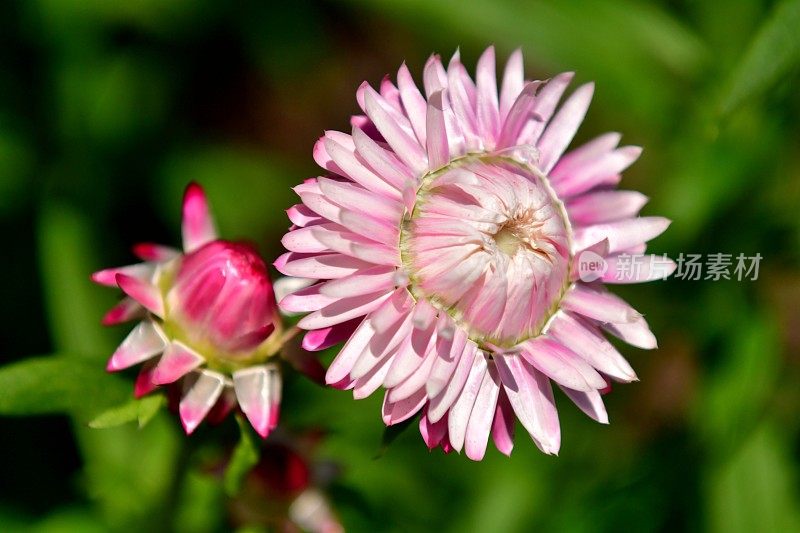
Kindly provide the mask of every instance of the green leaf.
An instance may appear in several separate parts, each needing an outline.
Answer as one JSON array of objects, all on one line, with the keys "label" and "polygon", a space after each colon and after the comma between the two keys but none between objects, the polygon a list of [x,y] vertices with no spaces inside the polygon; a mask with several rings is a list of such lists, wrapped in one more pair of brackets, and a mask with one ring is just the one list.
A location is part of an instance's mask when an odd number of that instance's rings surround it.
[{"label": "green leaf", "polygon": [[0,415],[29,415],[59,413],[69,413],[78,415],[81,420],[96,414],[101,409],[120,403],[131,394],[130,385],[118,377],[106,373],[102,366],[74,356],[45,356],[25,360],[0,368]]},{"label": "green leaf", "polygon": [[91,284],[89,276],[98,265],[94,258],[95,245],[90,223],[84,215],[68,205],[49,203],[43,207],[39,222],[38,234],[40,257],[40,262],[51,332],[57,350],[96,360],[111,353],[114,347],[114,336],[110,330],[104,330],[99,323],[104,309],[113,305],[114,297],[113,291]]},{"label": "green leaf", "polygon": [[248,422],[242,417],[237,415],[236,419],[240,429],[240,439],[233,453],[225,472],[223,481],[225,492],[230,496],[235,496],[240,490],[243,482],[246,476],[257,463],[260,456],[260,451],[251,431]]},{"label": "green leaf", "polygon": [[707,483],[710,526],[709,531],[731,533],[744,533],[754,531],[800,531],[800,511],[797,504],[796,475],[785,433],[777,429],[774,423],[768,421],[761,425],[729,460],[711,472]]},{"label": "green leaf", "polygon": [[166,403],[163,395],[157,394],[138,399],[134,399],[105,411],[89,422],[89,426],[95,429],[103,429],[115,427],[137,420],[140,428],[144,427],[157,413],[162,406]]},{"label": "green leaf", "polygon": [[769,17],[764,21],[740,62],[729,79],[721,100],[721,110],[724,115],[734,110],[746,100],[768,89],[776,83],[792,68],[800,62],[800,41],[797,37],[797,32],[800,27],[800,0],[785,0],[774,7]]},{"label": "green leaf", "polygon": [[182,454],[188,454],[187,444],[172,416],[157,416],[142,430],[131,424],[98,431],[82,425],[76,427],[76,434],[84,459],[84,468],[80,481],[87,495],[96,505],[103,517],[108,531],[158,531],[168,529],[167,524],[174,512],[177,489],[182,481],[187,457],[182,458]]},{"label": "green leaf", "polygon": [[698,429],[705,439],[707,446],[719,455],[738,447],[757,425],[760,419],[769,408],[768,403],[775,389],[775,383],[780,373],[780,347],[776,321],[767,317],[750,316],[745,323],[740,323],[726,350],[722,351],[725,363],[710,376],[699,405],[696,422]]}]

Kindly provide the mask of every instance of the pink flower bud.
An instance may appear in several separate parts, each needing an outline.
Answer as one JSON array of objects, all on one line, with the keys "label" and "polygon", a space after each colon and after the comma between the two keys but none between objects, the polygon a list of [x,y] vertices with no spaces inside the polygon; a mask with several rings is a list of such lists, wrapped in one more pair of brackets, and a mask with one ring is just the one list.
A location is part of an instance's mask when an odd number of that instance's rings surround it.
[{"label": "pink flower bud", "polygon": [[274,331],[276,304],[266,266],[251,245],[215,240],[184,256],[178,269],[174,284],[167,294],[170,317],[194,344],[208,343],[217,350],[228,353],[246,352],[257,347]]},{"label": "pink flower bud", "polygon": [[186,190],[183,207],[183,251],[148,243],[135,246],[134,251],[145,263],[96,272],[92,277],[95,282],[120,288],[127,296],[104,317],[103,324],[117,324],[137,318],[142,319],[113,354],[107,365],[108,371],[117,371],[145,362],[136,384],[136,396],[147,394],[159,386],[181,382],[180,418],[187,433],[192,433],[203,419],[230,411],[236,401],[257,432],[265,437],[277,426],[281,395],[281,370],[271,359],[282,348],[282,330],[272,285],[264,262],[251,245],[219,240],[202,187],[191,183]]}]

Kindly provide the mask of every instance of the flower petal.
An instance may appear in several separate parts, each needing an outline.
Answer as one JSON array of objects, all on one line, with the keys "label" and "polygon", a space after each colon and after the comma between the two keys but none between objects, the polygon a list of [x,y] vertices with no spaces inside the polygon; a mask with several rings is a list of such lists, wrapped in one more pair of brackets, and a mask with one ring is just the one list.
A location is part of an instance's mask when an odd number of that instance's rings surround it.
[{"label": "flower petal", "polygon": [[571,141],[584,118],[592,98],[594,90],[594,83],[589,83],[579,87],[564,103],[548,125],[537,144],[540,151],[539,167],[546,175],[551,170]]},{"label": "flower petal", "polygon": [[591,418],[603,424],[609,424],[608,415],[602,400],[600,392],[596,390],[584,391],[577,391],[562,386],[561,388],[566,395],[586,414]]},{"label": "flower petal", "polygon": [[456,451],[460,452],[463,446],[471,413],[476,400],[487,372],[487,365],[485,357],[475,357],[468,376],[463,388],[456,401],[450,409],[448,415],[448,430],[450,443]]},{"label": "flower petal", "polygon": [[388,391],[385,396],[382,410],[384,423],[388,426],[396,424],[407,420],[416,414],[425,404],[427,400],[424,390],[420,390],[418,393],[408,398],[401,400],[397,403],[393,403],[388,400]]},{"label": "flower petal", "polygon": [[495,414],[500,388],[500,384],[494,364],[490,364],[484,377],[474,403],[467,427],[465,439],[465,451],[468,458],[477,461],[483,459]]},{"label": "flower petal", "polygon": [[176,381],[205,362],[205,358],[184,344],[179,341],[173,341],[166,348],[158,363],[153,371],[151,379],[154,384],[161,385],[172,383]]},{"label": "flower petal", "polygon": [[560,428],[551,386],[548,378],[523,361],[521,357],[510,355],[505,355],[496,359],[497,366],[501,381],[510,403],[519,420],[529,433],[537,445],[545,454],[557,454],[560,447]]},{"label": "flower petal", "polygon": [[272,388],[280,385],[279,371],[276,365],[270,364],[251,367],[236,371],[233,375],[233,384],[240,407],[258,434],[264,438],[268,436],[273,426],[272,422],[274,406],[273,402],[274,392]]},{"label": "flower petal", "polygon": [[492,435],[495,445],[500,452],[510,457],[513,448],[514,432],[516,419],[512,408],[504,389],[501,387],[495,413],[492,429]]},{"label": "flower petal", "polygon": [[559,312],[551,322],[547,334],[551,336],[584,359],[592,366],[601,372],[619,381],[629,382],[637,379],[635,372],[621,354],[597,331],[595,327],[564,312]]},{"label": "flower petal", "polygon": [[183,210],[182,231],[184,252],[190,252],[218,238],[217,233],[204,191],[197,183],[190,183],[185,192],[183,204]]},{"label": "flower petal", "polygon": [[108,362],[107,371],[118,371],[142,362],[162,352],[167,347],[167,340],[160,327],[150,320],[146,320],[141,322],[133,329],[122,343],[116,350]]},{"label": "flower petal", "polygon": [[165,311],[163,298],[158,288],[154,285],[146,281],[124,274],[120,273],[116,275],[117,283],[121,290],[152,313],[163,318]]},{"label": "flower petal", "polygon": [[187,377],[184,384],[184,393],[179,405],[179,413],[186,435],[191,434],[210,411],[222,393],[225,383],[224,377],[220,374],[209,370],[203,370],[194,373]]}]

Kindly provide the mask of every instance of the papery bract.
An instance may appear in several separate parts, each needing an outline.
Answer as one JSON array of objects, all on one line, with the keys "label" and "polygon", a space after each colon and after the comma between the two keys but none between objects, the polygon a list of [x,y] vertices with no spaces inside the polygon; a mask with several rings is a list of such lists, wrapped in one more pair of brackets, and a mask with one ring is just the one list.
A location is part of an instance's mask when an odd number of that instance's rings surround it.
[{"label": "papery bract", "polygon": [[[578,407],[602,424],[609,421],[600,394],[611,380],[627,382],[637,378],[630,366],[602,334],[603,330],[641,348],[655,348],[655,339],[641,315],[603,287],[603,281],[623,282],[604,271],[591,283],[578,276],[578,258],[585,251],[612,265],[621,254],[643,254],[647,241],[662,233],[670,223],[662,217],[637,217],[647,198],[636,192],[614,190],[624,170],[640,156],[640,147],[618,146],[621,135],[609,132],[564,154],[583,119],[595,89],[592,83],[580,86],[558,107],[573,74],[565,73],[546,81],[525,81],[521,52],[515,51],[507,63],[498,92],[493,47],[480,57],[474,82],[456,52],[446,68],[435,55],[425,65],[421,92],[404,64],[398,72],[396,86],[387,76],[376,90],[364,83],[355,95],[364,114],[352,117],[352,135],[328,130],[314,147],[314,159],[328,173],[294,187],[302,202],[287,211],[294,226],[282,240],[288,251],[274,264],[283,274],[307,279],[309,285],[280,300],[283,310],[308,313],[298,324],[308,331],[303,346],[319,350],[341,340],[346,341],[327,373],[327,382],[363,398],[384,387],[383,421],[395,425],[421,412],[420,431],[428,446],[460,451],[477,460],[483,457],[490,434],[501,453],[511,453],[516,417],[544,453],[558,453],[561,431],[550,382],[555,382]],[[658,277],[647,271],[624,282],[649,281]],[[675,265],[667,261],[661,277],[669,275]]]},{"label": "papery bract", "polygon": [[191,183],[186,190],[183,208],[183,252],[162,245],[140,244],[133,248],[144,263],[97,272],[92,277],[97,283],[119,287],[127,296],[102,320],[107,326],[138,318],[142,319],[111,357],[107,365],[108,371],[117,371],[145,362],[136,384],[136,396],[147,394],[160,385],[179,383],[182,389],[179,413],[186,432],[191,434],[201,421],[215,411],[223,415],[238,404],[258,433],[265,438],[277,424],[281,395],[280,367],[270,359],[281,349],[281,326],[271,282],[264,262],[250,245],[218,239],[203,189]]}]

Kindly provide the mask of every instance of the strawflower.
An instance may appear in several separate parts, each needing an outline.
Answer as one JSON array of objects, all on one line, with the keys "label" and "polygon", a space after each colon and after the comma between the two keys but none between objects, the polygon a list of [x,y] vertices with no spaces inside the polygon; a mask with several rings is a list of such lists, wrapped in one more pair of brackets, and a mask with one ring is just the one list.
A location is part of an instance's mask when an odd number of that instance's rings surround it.
[{"label": "strawflower", "polygon": [[[473,82],[456,52],[446,69],[437,55],[426,63],[420,92],[405,64],[399,69],[396,85],[386,76],[377,91],[364,82],[356,93],[363,114],[351,118],[352,134],[328,131],[314,147],[314,159],[327,172],[294,188],[302,202],[287,211],[294,228],[281,241],[289,251],[274,264],[282,273],[314,283],[280,300],[285,311],[309,313],[299,321],[306,350],[319,350],[346,341],[327,372],[327,382],[363,398],[384,387],[383,420],[389,426],[421,413],[419,427],[427,446],[462,451],[474,461],[483,458],[490,434],[498,450],[510,455],[516,418],[544,453],[558,453],[561,436],[551,381],[584,412],[601,423],[609,422],[600,394],[612,381],[629,382],[637,379],[633,369],[603,335],[604,331],[640,348],[653,349],[657,343],[643,316],[604,287],[604,283],[639,282],[667,276],[675,266],[669,262],[665,273],[644,268],[628,279],[617,279],[614,266],[622,254],[638,254],[670,224],[665,218],[637,216],[648,199],[638,192],[615,190],[623,171],[639,157],[640,147],[618,145],[621,135],[609,132],[564,154],[583,119],[595,89],[592,83],[580,86],[558,107],[573,74],[567,72],[545,81],[525,81],[521,52],[511,54],[498,92],[493,47],[481,55]],[[578,274],[581,254],[603,260],[607,268],[585,279]]]},{"label": "strawflower", "polygon": [[182,223],[183,251],[150,243],[135,245],[134,252],[144,263],[98,271],[91,278],[99,284],[119,287],[126,297],[105,315],[102,323],[109,325],[141,319],[108,361],[107,370],[114,372],[144,363],[136,381],[135,394],[140,397],[163,385],[176,384],[182,392],[178,410],[185,432],[191,434],[206,416],[221,417],[238,405],[260,436],[266,437],[278,423],[282,383],[279,365],[274,360],[286,340],[266,265],[251,245],[218,239],[204,191],[198,184],[190,184],[185,191]]}]

